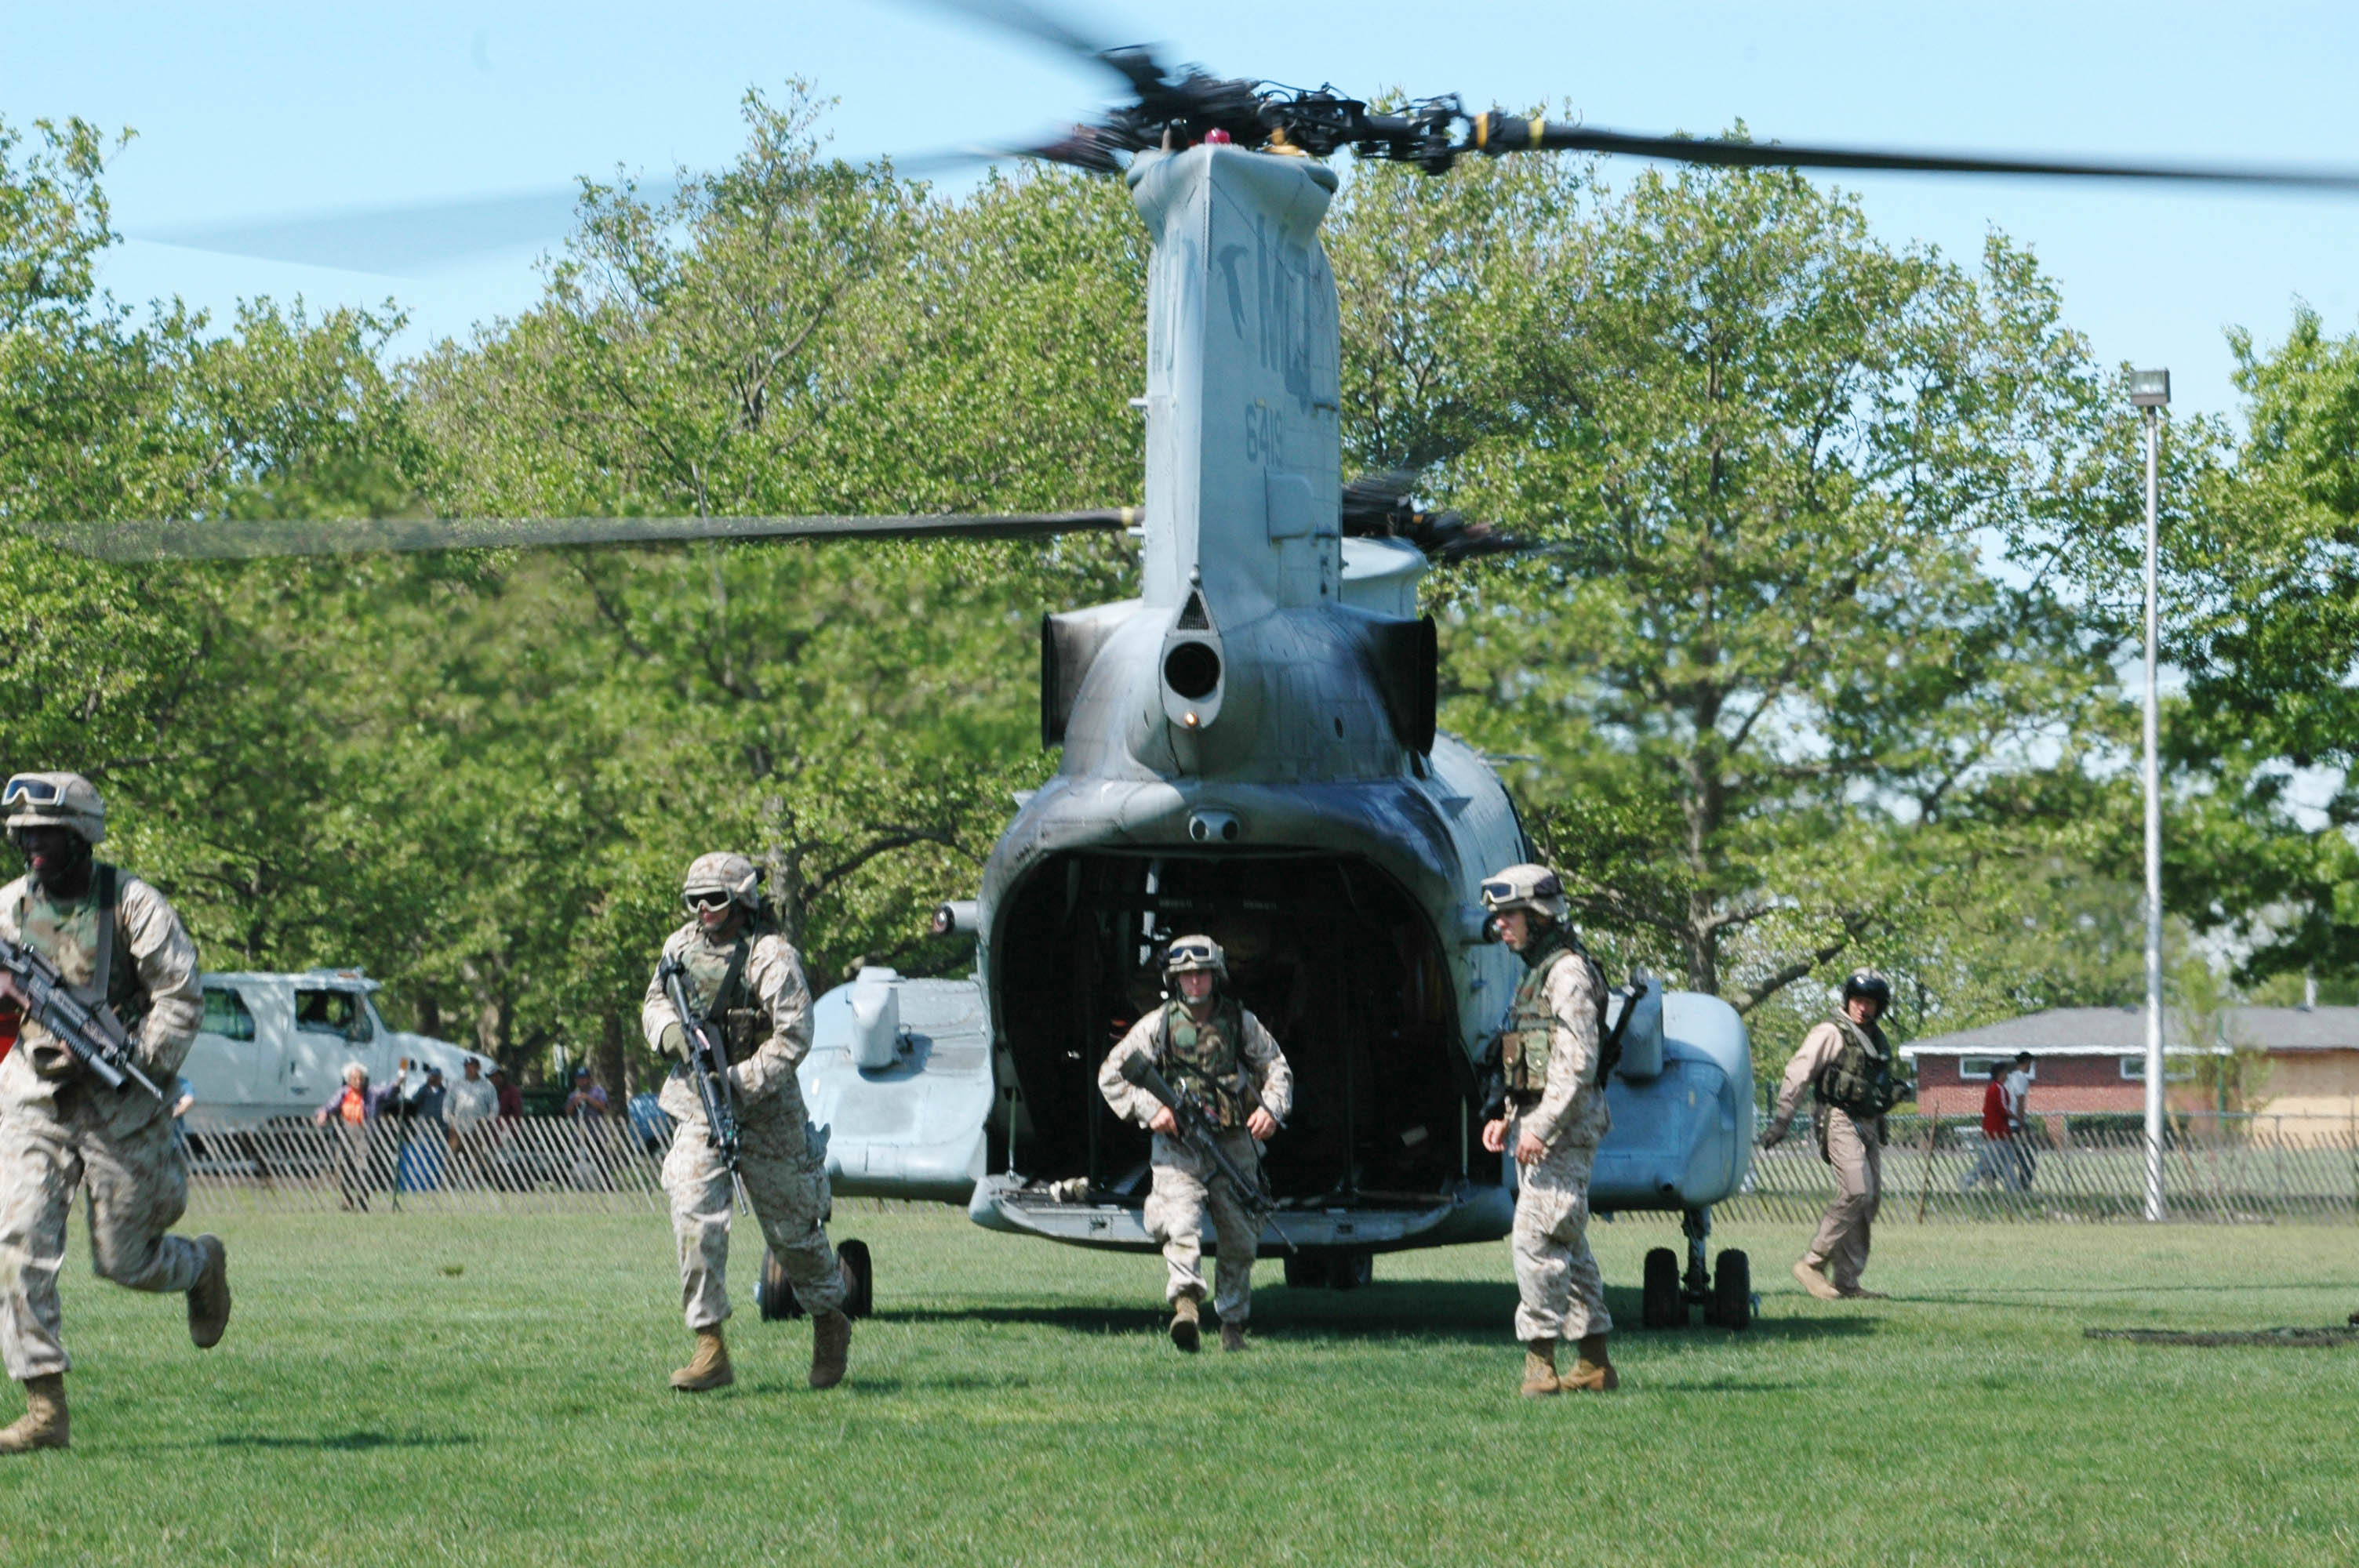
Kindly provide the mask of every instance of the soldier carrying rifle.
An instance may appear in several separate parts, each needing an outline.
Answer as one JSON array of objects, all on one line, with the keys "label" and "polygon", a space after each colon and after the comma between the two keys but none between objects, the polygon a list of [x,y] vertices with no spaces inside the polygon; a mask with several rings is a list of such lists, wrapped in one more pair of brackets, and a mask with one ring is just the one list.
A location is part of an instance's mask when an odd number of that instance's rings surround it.
[{"label": "soldier carrying rifle", "polygon": [[845,1377],[850,1335],[845,1281],[825,1229],[832,1196],[822,1157],[813,1144],[796,1071],[812,1044],[811,998],[797,951],[760,919],[757,869],[745,856],[715,852],[698,858],[689,869],[681,895],[691,918],[667,939],[642,1010],[647,1044],[678,1062],[660,1091],[659,1103],[677,1127],[663,1169],[679,1253],[686,1323],[696,1341],[691,1361],[670,1375],[671,1387],[690,1393],[720,1388],[734,1380],[721,1326],[732,1312],[724,1284],[732,1213],[739,1182],[799,1302],[813,1314],[814,1340],[809,1380],[813,1389],[832,1388]]},{"label": "soldier carrying rifle", "polygon": [[89,781],[73,773],[20,773],[0,789],[9,837],[25,856],[28,873],[0,889],[0,1035],[16,1035],[0,1065],[0,1347],[9,1377],[26,1384],[28,1413],[0,1433],[0,1454],[69,1444],[58,1278],[64,1258],[68,1208],[77,1186],[85,1192],[95,1272],[132,1290],[186,1293],[190,1336],[200,1349],[219,1343],[232,1307],[222,1241],[167,1234],[185,1210],[190,1172],[172,1137],[169,1106],[156,1085],[170,1084],[202,1017],[197,954],[175,911],[153,887],[92,857],[106,830],[103,802]]},{"label": "soldier carrying rifle", "polygon": [[1216,1307],[1224,1351],[1243,1350],[1250,1306],[1251,1271],[1259,1243],[1260,1217],[1212,1161],[1185,1140],[1177,1113],[1124,1071],[1134,1056],[1143,1056],[1175,1090],[1193,1100],[1217,1127],[1214,1145],[1245,1179],[1259,1183],[1259,1146],[1274,1135],[1291,1105],[1292,1075],[1277,1044],[1256,1016],[1225,993],[1227,973],[1224,952],[1207,935],[1174,939],[1166,955],[1166,975],[1176,995],[1135,1023],[1103,1063],[1098,1087],[1115,1114],[1152,1130],[1153,1186],[1146,1206],[1146,1228],[1163,1244],[1172,1342],[1184,1353],[1199,1349],[1205,1284],[1201,1267],[1202,1223],[1210,1207],[1218,1245]]}]

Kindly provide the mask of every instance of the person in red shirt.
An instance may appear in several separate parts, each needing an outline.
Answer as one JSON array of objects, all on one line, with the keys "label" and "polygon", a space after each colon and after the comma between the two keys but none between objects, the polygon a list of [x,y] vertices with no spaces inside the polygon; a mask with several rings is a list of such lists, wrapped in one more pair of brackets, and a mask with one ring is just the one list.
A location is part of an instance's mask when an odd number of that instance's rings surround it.
[{"label": "person in red shirt", "polygon": [[2016,1125],[2006,1084],[2006,1064],[1998,1064],[1991,1068],[1982,1108],[1982,1139],[1975,1166],[1961,1182],[1961,1191],[1969,1191],[1986,1179],[1995,1182],[2007,1191],[2020,1190],[2020,1168],[2012,1147]]}]

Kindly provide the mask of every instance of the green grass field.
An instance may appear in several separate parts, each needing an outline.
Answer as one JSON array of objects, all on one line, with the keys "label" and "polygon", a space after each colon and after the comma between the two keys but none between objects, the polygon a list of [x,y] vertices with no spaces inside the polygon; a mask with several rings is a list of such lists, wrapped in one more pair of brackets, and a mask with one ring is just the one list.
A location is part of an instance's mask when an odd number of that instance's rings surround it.
[{"label": "green grass field", "polygon": [[[1159,1262],[986,1235],[948,1210],[877,1211],[851,1204],[835,1228],[876,1249],[879,1316],[857,1327],[851,1383],[825,1396],[805,1389],[809,1324],[761,1325],[745,1293],[733,1336],[738,1386],[701,1399],[670,1394],[663,1379],[687,1349],[659,1217],[221,1217],[238,1296],[229,1339],[207,1355],[188,1346],[179,1299],[138,1296],[93,1281],[78,1243],[66,1287],[75,1447],[0,1463],[0,1557],[10,1563],[2349,1563],[2359,1559],[2352,1451],[2359,1349],[2159,1348],[2084,1340],[2083,1326],[2247,1326],[2339,1323],[2359,1303],[2359,1233],[2346,1227],[1887,1227],[1869,1279],[1896,1300],[1820,1305],[1785,1273],[1804,1238],[1795,1229],[1723,1230],[1715,1241],[1750,1249],[1765,1300],[1755,1329],[1616,1336],[1625,1388],[1615,1397],[1518,1400],[1505,1244],[1378,1259],[1376,1285],[1357,1294],[1263,1290],[1249,1353],[1181,1358],[1159,1334]],[[1628,1222],[1594,1227],[1617,1314],[1635,1325],[1639,1256],[1675,1230]]]}]

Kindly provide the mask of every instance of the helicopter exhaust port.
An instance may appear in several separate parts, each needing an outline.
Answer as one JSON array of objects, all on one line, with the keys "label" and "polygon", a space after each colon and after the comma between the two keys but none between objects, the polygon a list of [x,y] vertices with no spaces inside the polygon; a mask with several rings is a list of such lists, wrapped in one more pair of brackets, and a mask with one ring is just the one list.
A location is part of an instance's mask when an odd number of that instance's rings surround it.
[{"label": "helicopter exhaust port", "polygon": [[1211,695],[1219,686],[1223,667],[1218,652],[1207,643],[1191,640],[1176,643],[1167,652],[1163,665],[1164,681],[1175,694],[1192,702]]},{"label": "helicopter exhaust port", "polygon": [[1198,843],[1234,842],[1241,837],[1244,826],[1234,813],[1213,810],[1201,810],[1191,813],[1188,820],[1187,829],[1190,838]]}]

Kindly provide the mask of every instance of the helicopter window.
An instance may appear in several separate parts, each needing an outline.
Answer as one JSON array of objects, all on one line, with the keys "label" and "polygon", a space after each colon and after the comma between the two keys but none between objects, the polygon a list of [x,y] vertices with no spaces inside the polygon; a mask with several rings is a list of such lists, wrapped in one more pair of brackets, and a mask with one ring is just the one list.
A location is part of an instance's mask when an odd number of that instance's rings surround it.
[{"label": "helicopter window", "polygon": [[324,989],[297,990],[296,1022],[299,1029],[338,1034],[352,1042],[362,1043],[374,1038],[374,1030],[361,998],[352,991]]},{"label": "helicopter window", "polygon": [[252,1013],[238,992],[228,987],[208,987],[203,989],[201,1031],[234,1041],[245,1042],[256,1039],[256,1025]]}]

